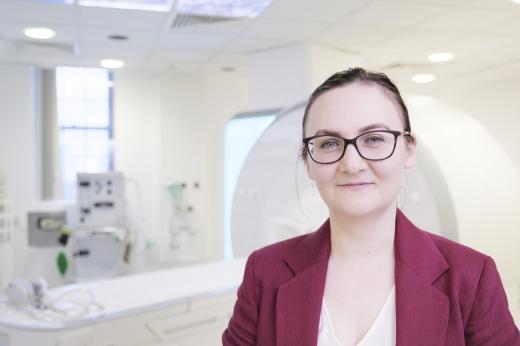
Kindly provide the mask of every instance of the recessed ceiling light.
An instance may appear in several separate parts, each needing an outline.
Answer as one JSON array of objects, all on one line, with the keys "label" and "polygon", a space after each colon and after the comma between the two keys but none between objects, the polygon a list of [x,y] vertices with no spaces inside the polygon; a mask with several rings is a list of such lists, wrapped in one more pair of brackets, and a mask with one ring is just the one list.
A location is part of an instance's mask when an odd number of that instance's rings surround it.
[{"label": "recessed ceiling light", "polygon": [[432,62],[446,62],[452,60],[454,56],[454,54],[449,52],[436,52],[438,53],[433,53],[428,56],[428,59]]},{"label": "recessed ceiling light", "polygon": [[258,0],[254,1],[246,0],[222,0],[218,1],[210,0],[177,0],[175,7],[176,12],[188,15],[209,16],[214,17],[237,18],[252,18],[256,17],[269,7],[273,0]]},{"label": "recessed ceiling light", "polygon": [[520,0],[511,0],[512,2],[516,4],[520,4]]},{"label": "recessed ceiling light", "polygon": [[23,30],[24,34],[24,35],[30,38],[37,39],[49,39],[55,36],[56,32],[53,30],[48,28],[42,27],[30,27]]},{"label": "recessed ceiling light", "polygon": [[115,59],[102,59],[100,63],[102,67],[109,69],[118,69],[124,66],[124,61]]},{"label": "recessed ceiling light", "polygon": [[435,80],[435,76],[431,74],[417,74],[413,76],[412,79],[415,83],[419,83],[422,84],[429,83]]},{"label": "recessed ceiling light", "polygon": [[129,37],[125,35],[119,34],[112,34],[108,36],[109,39],[117,41],[124,41],[129,39]]}]

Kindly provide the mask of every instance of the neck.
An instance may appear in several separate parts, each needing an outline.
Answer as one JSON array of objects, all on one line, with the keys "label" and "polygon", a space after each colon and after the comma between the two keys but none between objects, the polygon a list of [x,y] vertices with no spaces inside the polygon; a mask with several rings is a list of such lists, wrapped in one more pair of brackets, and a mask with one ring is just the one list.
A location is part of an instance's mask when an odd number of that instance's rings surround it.
[{"label": "neck", "polygon": [[382,210],[365,216],[357,217],[339,215],[331,211],[330,216],[331,240],[331,258],[349,260],[357,260],[374,259],[382,257],[387,258],[394,255],[394,246],[396,215],[396,210],[394,205]]}]

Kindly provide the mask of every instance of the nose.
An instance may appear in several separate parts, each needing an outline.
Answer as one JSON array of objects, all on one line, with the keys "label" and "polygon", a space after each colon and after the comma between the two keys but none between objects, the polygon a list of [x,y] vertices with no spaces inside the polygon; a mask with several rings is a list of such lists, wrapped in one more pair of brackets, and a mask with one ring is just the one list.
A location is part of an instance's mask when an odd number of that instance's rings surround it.
[{"label": "nose", "polygon": [[346,148],[343,156],[339,162],[339,167],[340,171],[350,174],[355,174],[365,169],[367,165],[366,159],[362,158],[356,149],[353,144],[348,144]]}]

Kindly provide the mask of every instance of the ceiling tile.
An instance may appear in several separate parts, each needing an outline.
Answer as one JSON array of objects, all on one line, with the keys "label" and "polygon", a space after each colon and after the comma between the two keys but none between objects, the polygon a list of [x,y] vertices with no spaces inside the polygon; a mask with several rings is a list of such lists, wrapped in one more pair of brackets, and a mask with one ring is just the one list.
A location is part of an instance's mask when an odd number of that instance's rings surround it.
[{"label": "ceiling tile", "polygon": [[439,15],[449,10],[447,6],[437,6],[424,4],[420,4],[401,1],[375,1],[343,19],[343,21],[350,23],[356,23],[366,25],[374,25],[386,27],[404,28],[416,25]]},{"label": "ceiling tile", "polygon": [[440,51],[449,51],[454,53],[457,58],[466,58],[479,59],[480,55],[503,47],[507,47],[518,42],[519,39],[512,37],[501,36],[486,34],[482,34],[478,35],[473,35],[465,38],[439,47]]},{"label": "ceiling tile", "polygon": [[36,55],[18,55],[18,61],[24,63],[29,64],[33,64],[39,66],[81,66],[83,65],[79,57],[71,56],[62,56],[58,57],[53,55],[49,56],[43,55],[34,56]]},{"label": "ceiling tile", "polygon": [[236,38],[226,45],[225,51],[233,53],[252,53],[258,51],[265,50],[273,48],[280,47],[289,43],[289,40],[262,39],[242,38]]},{"label": "ceiling tile", "polygon": [[197,64],[204,63],[211,59],[217,52],[215,51],[192,51],[172,49],[158,48],[154,48],[148,53],[147,57],[150,61],[159,62],[167,62],[173,64],[179,64],[188,63]]},{"label": "ceiling tile", "polygon": [[[147,45],[151,44],[157,35],[156,33],[145,32],[141,31],[134,31],[126,29],[106,28],[95,28],[82,26],[79,30],[80,41],[83,43],[89,43],[112,44],[116,46],[125,45]],[[118,41],[120,40],[112,40],[108,38],[111,35],[124,35],[128,36],[128,40]]]},{"label": "ceiling tile", "polygon": [[10,51],[6,50],[1,50],[0,48],[0,62],[4,63],[9,62],[14,62],[16,61],[15,57]]},{"label": "ceiling tile", "polygon": [[[489,33],[502,35],[505,36],[510,36],[519,37],[520,29],[520,18],[515,18],[515,19],[508,21],[500,23],[493,27],[488,30]],[[519,14],[520,12],[520,7],[519,9]]]},{"label": "ceiling tile", "polygon": [[256,19],[239,37],[276,39],[284,39],[298,41],[304,41],[312,38],[318,34],[327,27],[327,24],[317,22],[303,21],[287,21],[264,19]]},{"label": "ceiling tile", "polygon": [[165,32],[171,33],[188,34],[215,36],[233,37],[239,34],[248,26],[253,22],[253,19],[245,19],[241,20],[232,20],[212,23],[204,24],[199,24],[191,25],[183,27],[179,27],[171,28],[172,20],[170,20],[169,25],[166,29]]},{"label": "ceiling tile", "polygon": [[148,49],[148,47],[137,45],[133,45],[119,46],[107,44],[108,45],[94,44],[81,44],[79,47],[79,52],[82,57],[87,58],[95,58],[104,59],[102,58],[119,59],[127,60],[130,59],[143,59]]},{"label": "ceiling tile", "polygon": [[261,15],[261,18],[266,19],[297,20],[319,21],[328,22],[333,22],[343,17],[349,13],[370,2],[367,0],[330,0],[326,1],[306,0],[278,0],[273,2],[271,6]]},{"label": "ceiling tile", "polygon": [[197,35],[191,34],[172,33],[161,33],[156,39],[154,45],[156,47],[162,47],[170,49],[205,50],[213,50],[217,48],[220,48],[229,41],[229,38],[222,36]]},{"label": "ceiling tile", "polygon": [[[434,31],[407,30],[398,33],[362,51],[363,53],[374,54],[370,52],[375,52],[380,55],[383,54],[394,53],[399,62],[426,62],[429,54],[442,51],[447,42],[452,41],[457,38],[455,33]],[[466,37],[468,35],[462,35],[460,38]]]},{"label": "ceiling tile", "polygon": [[364,52],[360,55],[363,62],[375,69],[380,68],[387,66],[402,65],[418,66],[419,67],[431,64],[430,63],[425,56],[413,54],[407,54],[401,50],[377,49],[375,50],[371,50]]},{"label": "ceiling tile", "polygon": [[384,41],[387,37],[400,31],[400,29],[389,27],[385,27],[374,25],[351,23],[343,21],[319,34],[313,39],[316,42],[343,49],[355,52],[359,52],[363,50],[374,46],[379,42]]},{"label": "ceiling tile", "polygon": [[86,7],[80,6],[78,9],[79,24],[84,26],[104,28],[129,29],[150,32],[159,32],[168,18],[168,13],[160,12],[114,9],[106,8]]},{"label": "ceiling tile", "polygon": [[7,42],[0,34],[0,51],[9,50],[9,47]]},{"label": "ceiling tile", "polygon": [[214,56],[208,63],[215,66],[223,67],[228,66],[236,68],[246,66],[247,62],[246,56],[242,54],[221,53]]},{"label": "ceiling tile", "polygon": [[520,11],[520,4],[513,3],[511,0],[470,0],[467,5],[470,7],[485,9],[499,11],[505,10],[506,11]]},{"label": "ceiling tile", "polygon": [[452,32],[459,35],[486,32],[486,30],[504,22],[512,20],[517,14],[509,12],[498,12],[481,9],[462,7],[458,8],[456,7],[448,13],[443,14],[438,17],[417,26],[415,29],[426,31],[434,31],[439,30]]},{"label": "ceiling tile", "polygon": [[435,5],[444,5],[448,6],[461,5],[467,4],[473,0],[400,0],[403,1],[412,2],[417,3]]},{"label": "ceiling tile", "polygon": [[409,30],[402,30],[391,36],[381,44],[382,47],[389,46],[404,48],[411,43],[416,47],[429,47],[433,48],[446,43],[455,39],[466,37],[466,33],[459,34],[455,32],[444,29],[430,30],[411,29]]},{"label": "ceiling tile", "polygon": [[24,0],[2,0],[0,3],[0,20],[17,21],[25,22],[30,25],[31,23],[64,24],[72,25],[76,23],[75,6],[60,4],[51,4],[41,3]]}]

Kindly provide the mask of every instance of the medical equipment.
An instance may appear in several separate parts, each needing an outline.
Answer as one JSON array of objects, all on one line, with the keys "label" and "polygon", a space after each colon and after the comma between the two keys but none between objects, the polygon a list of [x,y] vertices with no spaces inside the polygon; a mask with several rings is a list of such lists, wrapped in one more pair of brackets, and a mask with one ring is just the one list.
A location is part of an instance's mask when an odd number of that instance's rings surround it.
[{"label": "medical equipment", "polygon": [[128,237],[126,229],[117,227],[98,227],[85,230],[79,230],[75,231],[71,238],[71,243],[74,268],[74,272],[66,276],[76,281],[80,281],[110,277],[116,275],[123,263],[128,246]]},{"label": "medical equipment", "polygon": [[77,196],[78,226],[71,235],[73,263],[73,272],[67,276],[75,281],[79,281],[109,277],[124,272],[123,266],[130,261],[130,257],[135,253],[139,245],[147,251],[146,241],[141,229],[140,220],[135,220],[135,215],[139,214],[141,210],[132,210],[133,216],[129,215],[129,203],[126,196],[127,188],[127,182],[134,183],[136,190],[137,198],[140,202],[139,186],[134,180],[126,178],[120,172],[106,172],[102,173],[78,173],[78,191]]},{"label": "medical equipment", "polygon": [[46,287],[47,289],[47,284],[43,278],[41,278],[34,282],[27,280],[19,278],[14,280],[10,282],[6,289],[6,294],[8,302],[13,305],[19,306],[28,305],[33,306],[37,308],[42,309],[44,304],[43,303]]},{"label": "medical equipment", "polygon": [[[301,103],[280,112],[272,124],[267,128],[251,150],[242,168],[234,193],[231,223],[231,237],[234,256],[247,256],[255,249],[277,241],[309,232],[318,228],[328,216],[328,209],[321,199],[315,185],[307,176],[304,162],[297,157],[301,150],[301,122],[306,103]],[[420,207],[416,207],[407,194],[401,197],[400,205],[423,227],[435,232],[441,229],[449,229],[452,233],[448,235],[456,240],[457,231],[453,213],[450,208],[453,204],[447,190],[446,183],[434,162],[424,169],[423,161],[430,158],[423,148],[419,148],[420,154],[423,158],[415,169],[407,172],[405,182],[406,190],[413,195]],[[419,215],[413,215],[417,209],[430,211]],[[266,166],[267,162],[277,169],[271,169]],[[432,188],[431,184],[437,184],[436,189]],[[439,204],[443,205],[445,209],[439,209]]]},{"label": "medical equipment", "polygon": [[197,245],[199,229],[197,222],[197,208],[195,207],[197,196],[200,191],[200,182],[170,182],[166,184],[166,190],[169,202],[169,219],[168,223],[169,237],[169,261],[180,262],[184,263],[195,262],[199,257],[198,249]]},{"label": "medical equipment", "polygon": [[125,204],[125,191],[124,178],[122,174],[117,172],[108,172],[104,173],[79,173],[77,177],[77,205],[79,216],[79,227],[117,226],[124,227],[128,224],[126,223]]},{"label": "medical equipment", "polygon": [[86,294],[81,301],[99,304],[103,310],[92,304],[83,316],[72,318],[44,318],[40,315],[14,309],[8,303],[0,304],[0,340],[3,346],[20,346],[24,345],[53,346],[102,346],[113,345],[136,346],[140,345],[169,346],[186,346],[190,345],[205,346],[220,344],[220,337],[228,322],[236,299],[236,290],[242,279],[245,260],[240,259],[227,262],[213,262],[94,281],[70,285],[47,290],[46,295],[51,299],[56,299],[71,292],[90,292],[92,300]]},{"label": "medical equipment", "polygon": [[54,247],[63,243],[59,240],[66,231],[67,220],[66,211],[62,210],[63,211],[33,211],[28,213],[28,233],[29,246],[34,247]]}]

